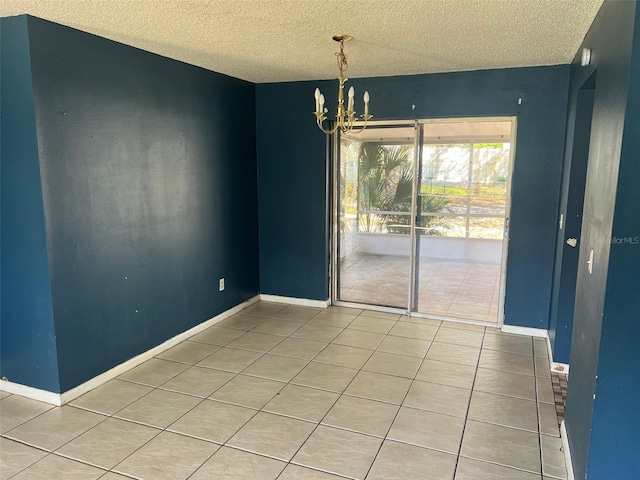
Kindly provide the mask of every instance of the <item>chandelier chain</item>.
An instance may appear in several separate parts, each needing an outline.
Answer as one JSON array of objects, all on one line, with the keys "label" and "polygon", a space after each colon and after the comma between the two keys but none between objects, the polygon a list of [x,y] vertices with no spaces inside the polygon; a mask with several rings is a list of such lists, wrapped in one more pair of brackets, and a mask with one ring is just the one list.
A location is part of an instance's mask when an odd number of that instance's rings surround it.
[{"label": "chandelier chain", "polygon": [[342,77],[344,73],[348,68],[347,56],[343,51],[344,46],[344,42],[340,40],[340,51],[335,53],[337,60],[339,70],[340,74],[340,77]]},{"label": "chandelier chain", "polygon": [[335,118],[335,122],[332,127],[325,128],[323,124],[327,117],[325,114],[328,110],[324,107],[325,99],[317,87],[314,94],[316,107],[314,113],[316,117],[316,123],[320,130],[329,135],[334,133],[338,130],[344,134],[351,133],[353,134],[358,133],[365,129],[369,120],[374,116],[369,113],[369,94],[365,90],[364,97],[364,113],[358,117],[364,122],[360,129],[354,129],[355,124],[358,120],[354,106],[354,87],[349,88],[345,103],[345,84],[348,80],[344,75],[348,67],[347,56],[344,52],[344,42],[353,38],[348,35],[336,35],[332,39],[340,44],[340,51],[335,53],[339,70],[338,85],[338,103]]}]

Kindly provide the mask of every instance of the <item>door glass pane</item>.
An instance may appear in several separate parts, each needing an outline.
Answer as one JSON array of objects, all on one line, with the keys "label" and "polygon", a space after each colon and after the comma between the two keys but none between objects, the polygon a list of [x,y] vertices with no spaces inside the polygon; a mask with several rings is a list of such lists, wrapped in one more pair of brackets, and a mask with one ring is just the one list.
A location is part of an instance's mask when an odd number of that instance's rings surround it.
[{"label": "door glass pane", "polygon": [[358,135],[342,136],[340,143],[339,174],[339,229],[337,295],[338,300],[376,305],[407,308],[410,278],[410,236],[414,159],[414,127],[374,128],[370,127]]},{"label": "door glass pane", "polygon": [[416,228],[415,280],[412,309],[417,312],[455,318],[497,322],[500,291],[500,283],[509,173],[511,122],[459,121],[423,124],[423,141],[418,168],[420,179],[420,187],[417,201]]},{"label": "door glass pane", "polygon": [[473,153],[472,189],[471,214],[477,215],[490,214],[504,217],[507,199],[507,180],[509,173],[510,149],[510,143],[508,141],[501,143],[480,143],[474,144]]}]

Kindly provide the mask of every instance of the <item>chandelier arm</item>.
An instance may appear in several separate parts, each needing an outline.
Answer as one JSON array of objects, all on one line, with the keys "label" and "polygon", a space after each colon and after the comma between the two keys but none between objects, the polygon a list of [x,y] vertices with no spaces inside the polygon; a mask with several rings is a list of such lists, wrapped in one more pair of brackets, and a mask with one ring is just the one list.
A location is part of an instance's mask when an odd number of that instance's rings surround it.
[{"label": "chandelier arm", "polygon": [[343,124],[341,129],[342,133],[347,134],[345,133],[350,133],[353,131],[354,115],[352,114],[346,116],[347,120],[347,124],[345,125],[343,120]]},{"label": "chandelier arm", "polygon": [[339,123],[337,121],[335,125],[332,129],[325,129],[322,124],[320,117],[317,117],[317,125],[324,134],[330,135],[336,132],[339,127]]},{"label": "chandelier arm", "polygon": [[[372,115],[368,115],[366,116],[362,115],[363,120],[364,118],[364,123],[362,127],[359,129],[354,130],[353,128],[349,129],[348,133],[352,134],[357,134],[361,133],[367,126],[367,123],[369,119],[373,117]],[[347,133],[347,132],[343,132],[346,133]]]}]

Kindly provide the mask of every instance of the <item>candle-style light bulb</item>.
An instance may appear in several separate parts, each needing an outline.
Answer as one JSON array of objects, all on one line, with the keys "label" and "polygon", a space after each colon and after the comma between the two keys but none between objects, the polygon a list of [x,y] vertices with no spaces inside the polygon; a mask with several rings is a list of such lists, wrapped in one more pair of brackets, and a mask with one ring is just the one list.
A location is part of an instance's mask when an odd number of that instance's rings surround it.
[{"label": "candle-style light bulb", "polygon": [[319,112],[322,113],[324,108],[325,99],[323,94],[320,94],[319,99]]},{"label": "candle-style light bulb", "polygon": [[369,113],[369,101],[370,99],[368,91],[365,91],[363,98],[364,98],[364,115],[368,115]]},{"label": "candle-style light bulb", "polygon": [[348,92],[348,105],[347,110],[349,111],[353,111],[354,107],[354,97],[355,93],[354,88],[355,87],[351,86]]},{"label": "candle-style light bulb", "polygon": [[315,99],[315,109],[316,113],[320,113],[320,104],[319,102],[321,94],[319,88],[316,88],[315,91],[314,95]]}]

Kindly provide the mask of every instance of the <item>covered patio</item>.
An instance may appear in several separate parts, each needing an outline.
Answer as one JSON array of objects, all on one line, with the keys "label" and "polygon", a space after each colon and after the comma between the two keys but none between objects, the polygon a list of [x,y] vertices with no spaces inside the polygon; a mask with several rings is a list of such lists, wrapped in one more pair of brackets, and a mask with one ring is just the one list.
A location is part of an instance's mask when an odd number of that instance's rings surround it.
[{"label": "covered patio", "polygon": [[[492,322],[498,322],[498,307],[500,299],[500,264],[467,260],[455,260],[421,257],[418,263],[416,274],[418,278],[415,310],[420,313],[456,319]],[[406,308],[408,303],[410,271],[409,256],[364,253],[354,249],[340,260],[340,273],[338,291],[338,299],[342,301]]]}]

